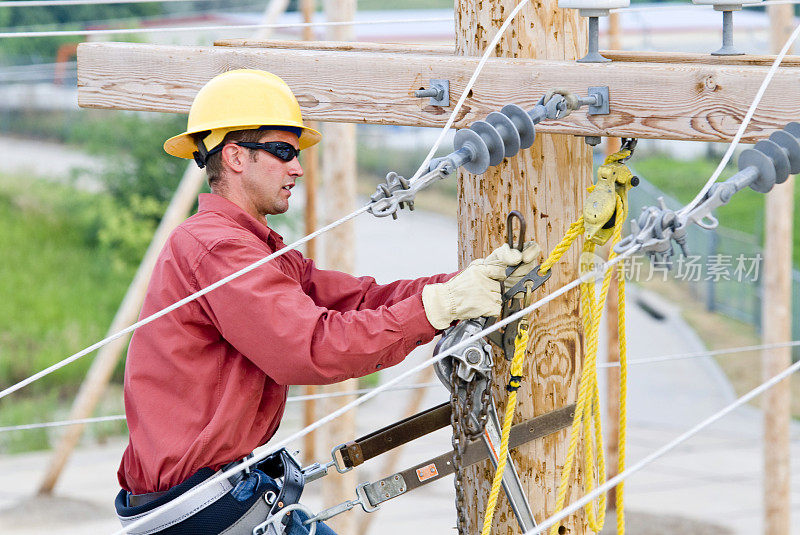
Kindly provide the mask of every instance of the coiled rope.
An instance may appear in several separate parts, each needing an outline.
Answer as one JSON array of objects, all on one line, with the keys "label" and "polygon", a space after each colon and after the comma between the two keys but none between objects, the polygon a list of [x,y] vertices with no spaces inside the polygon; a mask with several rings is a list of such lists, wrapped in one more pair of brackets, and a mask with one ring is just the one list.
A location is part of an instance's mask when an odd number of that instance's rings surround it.
[{"label": "coiled rope", "polygon": [[[567,454],[561,475],[556,504],[556,512],[564,507],[568,487],[578,449],[578,441],[583,435],[584,475],[584,488],[587,493],[593,489],[596,468],[598,484],[604,483],[606,476],[605,458],[604,454],[597,373],[597,357],[599,349],[599,330],[602,313],[610,286],[613,270],[606,269],[599,298],[595,295],[596,289],[593,281],[581,284],[581,317],[586,337],[586,350],[579,384],[578,395]],[[618,472],[623,471],[625,458],[626,392],[627,371],[624,320],[625,301],[624,282],[618,271],[619,293],[620,300],[618,321],[620,364],[620,410]],[[605,519],[606,497],[603,493],[599,498],[596,509],[590,502],[585,508],[589,527],[598,533],[602,529]],[[616,500],[618,511],[618,534],[624,533],[624,499],[622,489],[617,492]],[[612,245],[620,240],[623,221],[619,216],[615,222],[612,237]],[[618,195],[616,201],[616,214],[623,214],[623,199]],[[583,253],[594,253],[595,245],[588,240],[583,248]],[[572,242],[575,238],[568,234],[559,246]],[[610,261],[617,257],[612,248],[609,254]],[[551,535],[559,533],[555,525]],[[582,218],[575,222],[582,227]]]}]

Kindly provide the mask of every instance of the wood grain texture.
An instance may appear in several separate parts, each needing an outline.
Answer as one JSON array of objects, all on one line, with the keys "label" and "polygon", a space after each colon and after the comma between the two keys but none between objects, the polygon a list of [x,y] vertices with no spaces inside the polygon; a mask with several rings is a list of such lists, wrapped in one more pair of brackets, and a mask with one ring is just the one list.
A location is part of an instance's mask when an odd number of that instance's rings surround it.
[{"label": "wood grain texture", "polygon": [[395,43],[352,42],[332,41],[316,41],[304,42],[293,40],[269,40],[247,39],[225,39],[214,41],[214,46],[229,47],[262,48],[283,49],[318,50],[364,52],[411,53],[426,55],[441,55],[452,56],[454,52],[454,46],[421,44]]},{"label": "wood grain texture", "polygon": [[[460,264],[485,255],[504,241],[506,234],[506,216],[512,208],[521,211],[526,217],[529,240],[534,239],[548,252],[558,243],[569,225],[577,218],[591,174],[591,151],[581,138],[562,135],[539,135],[532,147],[480,176],[462,172],[460,176],[459,237]],[[472,98],[488,96],[498,104],[540,94],[538,84],[563,86],[576,64],[568,62],[585,52],[585,24],[574,10],[558,10],[556,0],[533,3],[521,11],[498,45],[495,55],[510,59],[494,60],[480,78],[487,83],[475,87]],[[561,408],[575,400],[582,356],[578,293],[572,292],[534,312],[531,319],[530,340],[522,387],[519,391],[515,422]],[[512,454],[536,519],[540,521],[554,513],[558,484],[566,452],[568,432],[563,431],[518,449]],[[517,2],[509,0],[486,2],[462,0],[457,3],[457,50],[467,56],[480,55]],[[473,526],[481,526],[494,471],[486,462],[469,471],[467,495],[471,497],[470,509]],[[578,251],[575,247],[565,255],[537,298],[577,278]],[[500,354],[495,357],[495,396],[500,414],[505,410],[509,366]],[[519,533],[519,526],[501,492],[492,533]],[[585,520],[582,511],[563,522],[570,534],[586,534]],[[513,81],[493,69],[501,64],[512,65],[519,78]],[[574,489],[582,482],[582,472],[578,468]],[[554,66],[560,74],[540,68],[545,65]],[[580,496],[580,491],[570,492],[570,502]],[[529,99],[522,105],[527,108],[535,104]],[[477,102],[467,101],[474,112]],[[536,62],[518,58],[540,58]]]},{"label": "wood grain texture", "polygon": [[[319,41],[308,43],[292,40],[240,39],[222,39],[214,42],[214,46],[260,48],[349,51],[356,52],[381,52],[452,56],[455,52],[454,46],[448,45],[439,45],[396,43],[353,42]],[[609,41],[609,50],[601,50],[602,55],[617,62],[696,64],[743,66],[769,66],[773,63],[775,55],[713,56],[709,54],[697,53],[640,51],[620,50],[619,37],[614,41]],[[609,39],[614,38],[614,24],[619,25],[619,13],[612,13],[609,19]],[[789,55],[784,58],[782,65],[792,67],[800,66],[800,56]],[[790,25],[792,19],[788,17],[787,21]],[[782,40],[777,49],[779,50],[783,43]]]},{"label": "wood grain texture", "polygon": [[[306,120],[443,127],[451,108],[431,107],[426,100],[413,97],[414,90],[427,86],[430,78],[447,78],[451,84],[451,103],[455,103],[476,66],[478,58],[384,53],[215,47],[178,47],[117,43],[83,43],[78,48],[79,104],[84,107],[186,113],[197,90],[214,75],[237,67],[266,69],[283,77],[297,95]],[[604,116],[587,116],[583,110],[572,114],[563,121],[547,121],[540,126],[539,132],[628,137],[714,141],[731,140],[768,69],[762,66],[639,63],[581,64],[563,60],[493,59],[487,63],[455,125],[463,127],[510,102],[530,109],[545,91],[558,86],[584,94],[588,86],[609,85],[612,99],[611,114]],[[752,143],[800,116],[800,68],[782,68],[777,74],[754,116],[743,141]],[[510,32],[515,43],[520,39],[521,31]],[[477,26],[478,34],[487,34]]]},{"label": "wood grain texture", "polygon": [[[694,64],[738,66],[771,66],[775,59],[776,55],[753,55],[729,56],[713,56],[709,54],[664,52],[608,50],[609,51],[601,51],[602,55],[614,61],[623,62],[651,63]],[[787,55],[780,64],[787,67],[800,67],[800,56]],[[780,43],[781,47],[784,41]]]},{"label": "wood grain texture", "polygon": [[[793,176],[766,195],[765,203],[766,221],[764,255],[762,318],[763,344],[781,343],[792,339],[792,262],[795,176]],[[763,427],[764,501],[764,533],[791,533],[792,524],[791,409],[791,384],[788,378],[766,392],[763,397],[764,417]],[[793,31],[794,5],[770,5],[768,9],[771,27],[772,51],[778,51]],[[792,364],[792,348],[777,348],[762,352],[763,377],[765,381],[783,371]]]}]

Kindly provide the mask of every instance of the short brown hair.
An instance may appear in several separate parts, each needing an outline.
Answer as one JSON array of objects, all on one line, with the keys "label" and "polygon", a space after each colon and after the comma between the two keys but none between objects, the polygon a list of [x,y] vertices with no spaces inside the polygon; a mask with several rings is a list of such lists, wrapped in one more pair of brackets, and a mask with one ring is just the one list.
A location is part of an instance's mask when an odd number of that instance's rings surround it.
[{"label": "short brown hair", "polygon": [[[259,142],[261,138],[266,132],[262,130],[250,129],[248,130],[238,130],[232,131],[226,134],[221,143],[223,145],[227,143],[243,141],[244,142]],[[208,157],[206,164],[206,170],[209,186],[213,188],[218,181],[222,172],[222,165],[221,154],[218,152]],[[251,154],[251,158],[255,161],[257,155],[254,150]]]}]

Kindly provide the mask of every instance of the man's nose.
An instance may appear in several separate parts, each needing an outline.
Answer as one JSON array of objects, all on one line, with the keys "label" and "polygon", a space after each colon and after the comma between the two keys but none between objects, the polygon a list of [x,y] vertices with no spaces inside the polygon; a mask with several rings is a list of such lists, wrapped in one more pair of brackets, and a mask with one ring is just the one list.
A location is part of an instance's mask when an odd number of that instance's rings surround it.
[{"label": "man's nose", "polygon": [[292,161],[288,163],[290,175],[299,177],[303,176],[304,172],[302,167],[300,163],[299,157],[295,157]]}]

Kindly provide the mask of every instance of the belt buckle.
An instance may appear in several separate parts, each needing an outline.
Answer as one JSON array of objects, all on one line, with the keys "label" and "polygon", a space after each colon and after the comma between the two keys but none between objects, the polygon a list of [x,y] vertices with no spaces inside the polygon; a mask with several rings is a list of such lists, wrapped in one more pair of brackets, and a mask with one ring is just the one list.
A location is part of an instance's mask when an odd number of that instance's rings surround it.
[{"label": "belt buckle", "polygon": [[[247,466],[244,470],[241,470],[232,475],[228,477],[228,480],[232,486],[232,487],[236,487],[238,483],[242,481],[245,477],[251,473],[251,466]],[[251,453],[242,458],[227,464],[222,467],[223,472],[231,469],[241,464],[254,457],[255,454]]]}]

